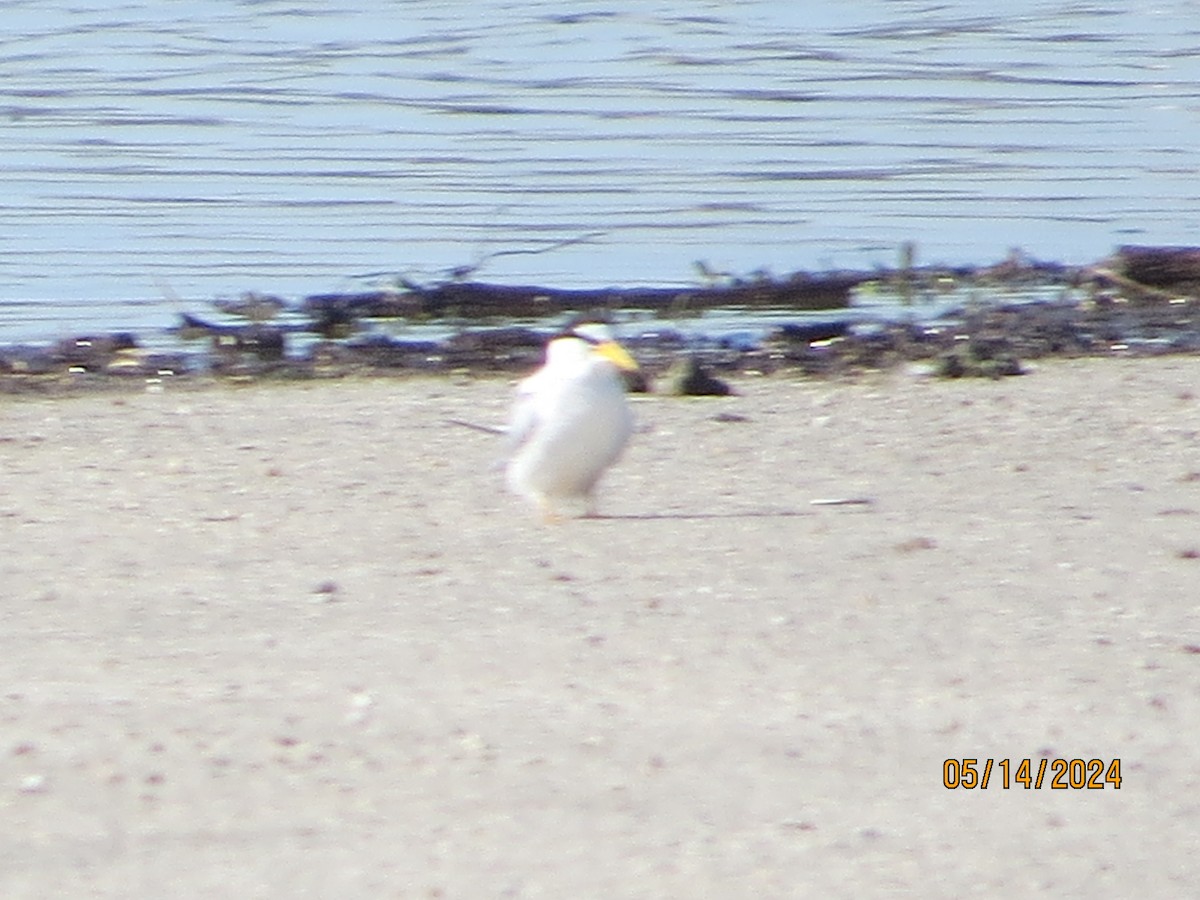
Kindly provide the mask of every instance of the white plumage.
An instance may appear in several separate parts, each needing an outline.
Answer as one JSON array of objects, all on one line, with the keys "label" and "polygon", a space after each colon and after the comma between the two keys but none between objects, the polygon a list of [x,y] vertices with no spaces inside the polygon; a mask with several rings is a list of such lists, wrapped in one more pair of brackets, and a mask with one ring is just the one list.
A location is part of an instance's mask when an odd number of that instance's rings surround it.
[{"label": "white plumage", "polygon": [[558,516],[562,502],[583,502],[586,515],[594,514],[594,488],[606,469],[617,460],[633,432],[633,417],[627,401],[621,370],[636,370],[636,363],[612,337],[606,326],[590,324],[579,326],[548,344],[544,366],[520,384],[508,431],[512,455],[507,468],[507,481],[510,489],[537,504],[548,521]]}]

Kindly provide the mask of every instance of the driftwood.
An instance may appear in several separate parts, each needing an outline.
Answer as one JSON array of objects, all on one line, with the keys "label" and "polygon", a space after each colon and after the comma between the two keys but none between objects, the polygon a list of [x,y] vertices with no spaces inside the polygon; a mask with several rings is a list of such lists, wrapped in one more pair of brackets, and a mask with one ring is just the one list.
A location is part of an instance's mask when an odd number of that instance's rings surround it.
[{"label": "driftwood", "polygon": [[835,273],[815,275],[800,273],[781,280],[754,280],[726,285],[668,288],[558,289],[534,286],[516,286],[469,282],[448,282],[430,286],[406,285],[404,289],[345,294],[320,294],[305,299],[302,310],[320,322],[367,317],[474,317],[500,315],[517,317],[550,316],[568,312],[585,312],[610,309],[641,309],[659,312],[677,312],[726,306],[788,308],[800,310],[846,308],[855,287],[878,276],[874,273]]},{"label": "driftwood", "polygon": [[361,318],[476,318],[497,316],[531,318],[614,310],[642,310],[669,316],[716,308],[762,308],[804,311],[844,309],[851,304],[854,289],[871,282],[887,284],[904,298],[919,291],[942,290],[947,283],[1016,284],[1076,283],[1082,270],[1055,263],[1043,263],[1015,252],[999,264],[983,267],[912,266],[907,259],[900,268],[812,273],[800,271],[783,277],[728,278],[705,272],[710,282],[682,287],[618,287],[594,289],[559,289],[540,286],[514,286],[455,279],[426,286],[401,279],[394,288],[361,292],[310,295],[303,302],[300,310],[314,321],[314,331],[330,335]]},{"label": "driftwood", "polygon": [[1182,285],[1193,287],[1200,285],[1200,247],[1170,247],[1124,246],[1117,250],[1112,268],[1124,278],[1143,286],[1164,288]]}]

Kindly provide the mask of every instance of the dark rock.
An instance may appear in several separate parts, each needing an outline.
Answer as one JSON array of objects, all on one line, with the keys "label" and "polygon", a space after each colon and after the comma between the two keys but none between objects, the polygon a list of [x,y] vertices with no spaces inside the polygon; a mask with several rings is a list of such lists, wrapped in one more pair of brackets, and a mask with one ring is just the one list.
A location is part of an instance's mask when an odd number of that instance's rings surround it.
[{"label": "dark rock", "polygon": [[663,376],[665,387],[663,393],[679,396],[724,396],[731,393],[731,388],[726,382],[710,374],[692,354],[677,361]]},{"label": "dark rock", "polygon": [[935,373],[940,377],[953,379],[962,377],[968,373],[968,367],[964,360],[962,352],[950,351],[938,357]]},{"label": "dark rock", "polygon": [[68,368],[98,371],[105,369],[118,353],[135,349],[138,345],[134,335],[126,331],[113,334],[70,338],[57,342],[50,351],[51,358],[60,365]]},{"label": "dark rock", "polygon": [[956,349],[944,353],[938,357],[934,373],[943,378],[981,377],[996,378],[1025,374],[1019,360],[1011,354],[998,352],[984,357],[979,357],[971,353],[969,349]]},{"label": "dark rock", "polygon": [[819,341],[824,341],[844,336],[850,331],[850,323],[846,321],[834,321],[824,322],[785,323],[772,334],[770,338],[790,343],[809,343]]},{"label": "dark rock", "polygon": [[548,337],[545,333],[522,327],[502,327],[504,328],[481,329],[460,332],[452,336],[446,342],[446,347],[452,351],[476,353],[481,352],[504,352],[516,349],[541,349],[545,344]]},{"label": "dark rock", "polygon": [[17,345],[0,348],[0,372],[19,375],[44,375],[61,370],[61,363],[55,359],[51,352],[45,348]]},{"label": "dark rock", "polygon": [[366,365],[375,368],[390,369],[413,368],[427,369],[445,367],[446,346],[438,342],[400,340],[379,333],[362,337],[341,346],[328,341],[314,348],[314,353],[324,352],[318,348],[340,347],[339,361],[344,364],[358,366]]}]

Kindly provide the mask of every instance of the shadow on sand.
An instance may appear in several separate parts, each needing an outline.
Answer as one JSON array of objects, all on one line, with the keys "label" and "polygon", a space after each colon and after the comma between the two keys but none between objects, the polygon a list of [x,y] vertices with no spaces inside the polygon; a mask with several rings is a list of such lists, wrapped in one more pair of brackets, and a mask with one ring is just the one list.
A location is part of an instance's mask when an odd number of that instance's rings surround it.
[{"label": "shadow on sand", "polygon": [[[758,519],[807,517],[816,516],[818,509],[758,510],[733,511],[725,512],[670,512],[656,513],[598,514],[578,517],[580,521],[602,522],[607,521],[656,521],[660,520],[677,521]],[[859,505],[854,508],[859,511],[866,511],[869,507]]]}]

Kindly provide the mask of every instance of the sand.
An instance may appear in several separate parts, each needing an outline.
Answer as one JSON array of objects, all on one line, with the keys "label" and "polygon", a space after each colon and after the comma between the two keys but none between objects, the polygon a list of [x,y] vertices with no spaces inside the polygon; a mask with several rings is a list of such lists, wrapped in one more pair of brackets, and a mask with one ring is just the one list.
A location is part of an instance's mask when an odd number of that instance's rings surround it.
[{"label": "sand", "polygon": [[[900,372],[841,382],[741,378],[735,398],[639,398],[636,443],[600,488],[603,517],[548,526],[502,488],[496,438],[446,424],[447,417],[502,422],[512,386],[502,379],[367,380],[0,399],[0,897],[30,897],[584,897],[1187,896],[1200,878],[1200,358],[1054,361],[1019,379],[928,382]],[[945,789],[945,759],[1122,760],[1120,789],[1008,789]],[[871,506],[811,506],[813,498],[862,498]]]}]

